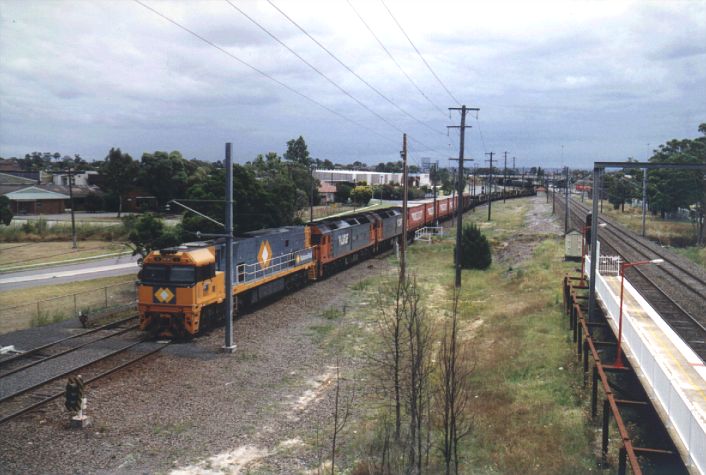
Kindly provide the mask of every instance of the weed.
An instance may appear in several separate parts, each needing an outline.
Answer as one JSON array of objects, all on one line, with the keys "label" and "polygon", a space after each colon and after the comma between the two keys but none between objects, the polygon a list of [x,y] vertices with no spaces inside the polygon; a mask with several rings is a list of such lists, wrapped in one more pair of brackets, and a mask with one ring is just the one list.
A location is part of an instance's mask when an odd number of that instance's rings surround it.
[{"label": "weed", "polygon": [[343,314],[341,310],[334,308],[328,308],[323,312],[322,317],[328,320],[334,320],[340,318]]}]

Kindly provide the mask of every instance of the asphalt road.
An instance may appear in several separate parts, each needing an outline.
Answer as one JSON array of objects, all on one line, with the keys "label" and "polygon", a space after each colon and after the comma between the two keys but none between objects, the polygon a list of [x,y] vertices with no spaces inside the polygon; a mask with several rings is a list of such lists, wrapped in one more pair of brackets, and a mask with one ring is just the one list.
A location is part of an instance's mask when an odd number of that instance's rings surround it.
[{"label": "asphalt road", "polygon": [[69,282],[124,275],[136,275],[139,268],[137,264],[138,256],[123,255],[114,257],[73,264],[40,267],[30,270],[0,274],[0,291],[24,288],[52,284],[57,284]]}]

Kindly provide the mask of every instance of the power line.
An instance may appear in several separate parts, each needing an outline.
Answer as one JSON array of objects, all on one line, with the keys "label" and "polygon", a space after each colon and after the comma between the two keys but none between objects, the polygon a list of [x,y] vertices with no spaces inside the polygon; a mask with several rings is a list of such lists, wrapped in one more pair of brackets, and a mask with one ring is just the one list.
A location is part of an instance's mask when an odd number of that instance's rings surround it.
[{"label": "power line", "polygon": [[[365,104],[312,64],[304,58],[284,42],[266,28],[251,17],[241,9],[232,3],[231,0],[225,0],[230,6],[240,13],[264,32],[274,40],[285,48],[302,62],[332,85],[342,93],[354,101],[359,105],[385,123],[400,133],[405,133],[404,131]],[[430,151],[441,154],[441,152],[437,151],[418,139],[414,139],[410,137],[410,139],[425,147]]]},{"label": "power line", "polygon": [[406,32],[390,10],[385,3],[384,0],[380,0],[382,4],[388,12],[393,20],[397,25],[409,42],[413,48],[422,60],[432,74],[456,104],[460,104],[460,101],[457,100],[435,72],[409,37]]},{"label": "power line", "polygon": [[380,133],[374,129],[365,125],[334,110],[311,97],[295,89],[245,61],[221,47],[206,38],[184,26],[153,8],[139,0],[132,0],[136,3],[186,32],[238,62],[286,89],[344,120],[364,129],[381,138],[391,143],[398,144],[398,140],[395,140]]},{"label": "power line", "polygon": [[439,106],[427,96],[402,67],[392,54],[385,46],[376,34],[352,4],[350,0],[346,0],[349,5],[359,19],[368,30],[388,56],[407,79],[422,96],[446,118],[447,112]]},{"label": "power line", "polygon": [[271,0],[267,0],[268,3],[296,27],[343,67],[395,108],[428,129],[435,133],[443,136],[442,132],[433,128],[429,125],[411,114],[389,98],[372,85],[341,60],[333,53],[321,43],[312,36],[307,30],[302,27],[276,5]]}]

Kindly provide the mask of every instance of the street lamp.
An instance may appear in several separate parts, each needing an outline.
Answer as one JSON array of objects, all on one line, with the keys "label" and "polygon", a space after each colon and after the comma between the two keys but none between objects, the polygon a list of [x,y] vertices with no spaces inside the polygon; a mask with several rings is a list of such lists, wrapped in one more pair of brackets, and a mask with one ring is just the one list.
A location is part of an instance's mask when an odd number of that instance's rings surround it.
[{"label": "street lamp", "polygon": [[620,301],[619,320],[618,339],[616,357],[614,364],[615,367],[620,368],[624,367],[622,360],[622,350],[621,346],[622,340],[623,304],[624,288],[624,278],[625,270],[631,267],[650,264],[660,264],[665,261],[662,259],[652,259],[652,260],[629,262],[623,262],[620,267],[621,285]]}]

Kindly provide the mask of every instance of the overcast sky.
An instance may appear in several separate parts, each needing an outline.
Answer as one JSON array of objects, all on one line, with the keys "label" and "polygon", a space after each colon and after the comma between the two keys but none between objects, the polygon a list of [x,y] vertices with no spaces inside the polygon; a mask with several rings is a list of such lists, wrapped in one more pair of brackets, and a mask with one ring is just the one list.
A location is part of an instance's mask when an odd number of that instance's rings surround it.
[{"label": "overcast sky", "polygon": [[[33,150],[77,154],[89,159],[103,159],[110,147],[119,147],[136,158],[155,150],[180,150],[186,158],[222,159],[225,141],[232,141],[238,163],[270,151],[284,152],[286,140],[303,135],[313,156],[343,163],[359,160],[370,164],[399,159],[403,130],[410,136],[411,164],[426,156],[447,165],[447,158],[458,154],[458,131],[447,134],[446,125],[459,124],[460,114],[443,112],[457,104],[421,60],[385,8],[386,4],[453,97],[481,112],[469,114],[465,153],[481,163],[486,152],[517,157],[517,166],[588,166],[595,160],[645,159],[650,149],[672,138],[696,137],[698,124],[706,121],[706,1],[565,2],[436,1],[367,0],[271,1],[386,98],[384,99],[338,63],[266,1],[230,0],[351,96],[345,94],[224,1],[142,2],[209,41],[210,45],[133,1],[0,1],[0,157],[21,156]],[[392,61],[351,8],[356,9],[424,96]],[[288,89],[234,59],[242,60],[292,89]]]}]

